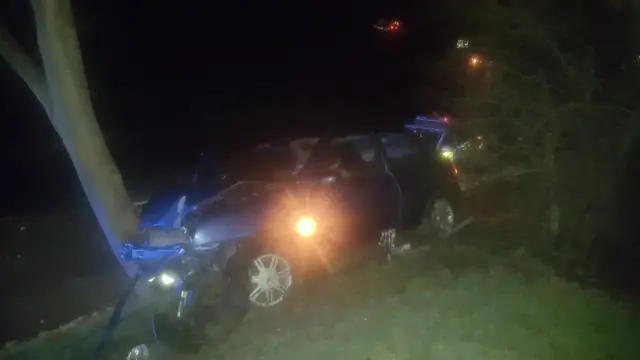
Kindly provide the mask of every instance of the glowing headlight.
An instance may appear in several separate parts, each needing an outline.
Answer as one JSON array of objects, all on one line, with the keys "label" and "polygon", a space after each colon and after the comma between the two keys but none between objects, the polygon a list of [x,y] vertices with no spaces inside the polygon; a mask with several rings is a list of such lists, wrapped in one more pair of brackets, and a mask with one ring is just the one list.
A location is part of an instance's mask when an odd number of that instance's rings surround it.
[{"label": "glowing headlight", "polygon": [[171,271],[165,271],[158,275],[159,276],[153,277],[148,279],[149,282],[157,284],[164,288],[170,288],[174,287],[179,286],[181,279],[175,272]]},{"label": "glowing headlight", "polygon": [[160,280],[161,283],[166,286],[170,286],[174,285],[177,281],[177,279],[173,276],[169,274],[165,273],[162,273],[159,280]]},{"label": "glowing headlight", "polygon": [[317,228],[317,223],[313,218],[309,217],[302,217],[297,221],[296,226],[296,232],[303,237],[309,237],[315,233]]}]

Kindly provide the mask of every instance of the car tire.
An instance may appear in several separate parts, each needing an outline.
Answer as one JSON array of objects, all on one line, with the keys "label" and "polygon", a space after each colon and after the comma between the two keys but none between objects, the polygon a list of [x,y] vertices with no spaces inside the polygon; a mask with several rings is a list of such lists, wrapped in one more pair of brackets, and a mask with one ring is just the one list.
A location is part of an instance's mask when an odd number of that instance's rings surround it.
[{"label": "car tire", "polygon": [[447,238],[449,235],[456,225],[456,210],[452,202],[445,197],[437,196],[431,200],[428,201],[424,211],[423,216],[418,227],[418,231],[422,234],[430,237]]},{"label": "car tire", "polygon": [[[237,289],[237,295],[238,301],[244,304],[248,307],[270,307],[278,305],[291,295],[291,291],[294,286],[299,280],[297,268],[288,256],[270,246],[252,246],[241,251],[234,260],[232,267],[228,268],[229,281],[234,284],[233,288]],[[252,276],[257,275],[255,265],[255,260],[262,257],[268,261],[275,258],[281,263],[286,263],[284,267],[289,269],[290,276],[288,285],[282,299],[271,305],[262,305],[252,301],[250,297],[253,290]],[[285,278],[281,280],[287,281]]]}]

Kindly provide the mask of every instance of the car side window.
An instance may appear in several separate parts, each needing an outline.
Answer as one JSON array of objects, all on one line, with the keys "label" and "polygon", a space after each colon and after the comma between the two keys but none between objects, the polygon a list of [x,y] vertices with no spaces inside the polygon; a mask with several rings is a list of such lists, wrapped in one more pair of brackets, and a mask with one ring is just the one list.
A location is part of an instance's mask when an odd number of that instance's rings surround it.
[{"label": "car side window", "polygon": [[384,169],[380,158],[377,153],[376,148],[375,141],[370,135],[357,135],[345,137],[333,138],[311,159],[308,169],[317,174],[324,174],[337,173],[344,177],[361,176],[371,175]]},{"label": "car side window", "polygon": [[333,139],[329,146],[336,152],[337,163],[333,163],[335,168],[341,168],[353,174],[371,174],[380,169],[381,163],[376,151],[375,140],[370,136],[359,135]]},{"label": "car side window", "polygon": [[381,138],[385,155],[389,160],[400,160],[419,155],[420,151],[420,146],[412,137],[402,134],[384,134]]}]

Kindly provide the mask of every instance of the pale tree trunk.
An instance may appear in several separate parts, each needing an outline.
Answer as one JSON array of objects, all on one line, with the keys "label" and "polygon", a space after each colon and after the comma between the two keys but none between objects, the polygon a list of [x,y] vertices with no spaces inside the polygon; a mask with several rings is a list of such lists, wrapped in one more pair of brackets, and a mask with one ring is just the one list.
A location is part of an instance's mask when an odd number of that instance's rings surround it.
[{"label": "pale tree trunk", "polygon": [[21,76],[43,105],[53,125],[63,142],[70,156],[87,197],[113,252],[129,275],[133,275],[137,269],[134,265],[123,262],[118,256],[122,246],[122,241],[129,239],[137,233],[138,220],[117,168],[108,150],[92,107],[71,7],[69,0],[31,0],[36,20],[38,43],[43,62],[44,71],[38,68],[6,33],[0,33],[0,53],[15,71]]},{"label": "pale tree trunk", "polygon": [[[118,255],[123,241],[134,236],[137,232],[138,220],[117,168],[107,148],[92,107],[71,7],[69,0],[33,0],[32,5],[36,20],[38,43],[42,58],[52,104],[52,121],[70,155],[84,190],[113,252]],[[130,276],[135,268],[121,261]]]}]

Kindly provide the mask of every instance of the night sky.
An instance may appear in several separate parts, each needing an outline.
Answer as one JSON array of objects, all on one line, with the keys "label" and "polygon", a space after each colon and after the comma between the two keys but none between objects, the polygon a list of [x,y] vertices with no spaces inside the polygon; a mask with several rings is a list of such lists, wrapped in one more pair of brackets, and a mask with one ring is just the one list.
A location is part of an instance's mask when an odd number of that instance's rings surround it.
[{"label": "night sky", "polygon": [[[95,110],[111,151],[129,187],[140,186],[150,177],[190,166],[199,150],[212,147],[221,159],[257,141],[322,127],[343,125],[347,123],[402,122],[398,109],[409,110],[401,95],[405,85],[416,77],[406,68],[407,59],[418,53],[431,54],[448,41],[443,20],[429,8],[429,2],[393,1],[274,1],[199,2],[103,0],[99,1],[74,1],[77,25]],[[5,199],[1,215],[18,214],[30,209],[47,208],[82,197],[74,172],[61,144],[36,100],[19,78],[0,60],[1,94],[0,99],[2,159],[7,193],[14,194]],[[10,0],[0,6],[1,22],[31,54],[37,57],[36,34],[28,1]],[[370,26],[380,17],[400,17],[410,26],[426,25],[434,29],[434,36],[412,43],[411,33],[395,36],[376,31]]]}]

